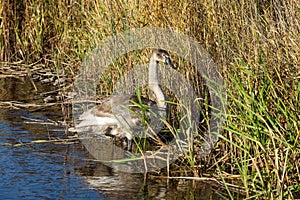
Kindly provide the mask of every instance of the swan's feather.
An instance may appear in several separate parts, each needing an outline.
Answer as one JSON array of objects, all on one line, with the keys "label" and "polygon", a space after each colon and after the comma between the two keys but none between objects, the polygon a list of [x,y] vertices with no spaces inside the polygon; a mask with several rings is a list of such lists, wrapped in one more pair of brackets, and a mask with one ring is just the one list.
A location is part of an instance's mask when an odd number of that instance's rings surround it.
[{"label": "swan's feather", "polygon": [[[118,136],[119,137],[126,137],[131,144],[132,132],[145,130],[142,128],[150,122],[145,123],[145,119],[149,119],[150,114],[149,109],[154,108],[154,113],[159,113],[159,117],[165,117],[166,105],[164,95],[159,85],[158,74],[158,62],[164,62],[168,64],[172,67],[174,67],[167,52],[163,50],[155,50],[152,55],[149,65],[149,79],[148,81],[150,89],[154,94],[156,98],[157,104],[153,101],[142,97],[138,97],[134,95],[118,95],[112,96],[108,99],[100,104],[82,114],[79,119],[80,123],[76,127],[76,131],[80,132],[83,131],[92,131],[101,134]],[[153,123],[160,126],[158,120],[153,120]]]}]

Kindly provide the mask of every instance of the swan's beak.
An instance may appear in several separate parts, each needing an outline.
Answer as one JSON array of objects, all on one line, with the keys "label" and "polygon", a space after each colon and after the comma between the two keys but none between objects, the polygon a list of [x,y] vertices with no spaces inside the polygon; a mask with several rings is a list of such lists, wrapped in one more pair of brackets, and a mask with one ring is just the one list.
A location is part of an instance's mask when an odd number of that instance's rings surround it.
[{"label": "swan's beak", "polygon": [[169,57],[166,57],[166,58],[165,62],[171,67],[174,69],[176,69],[176,68]]}]

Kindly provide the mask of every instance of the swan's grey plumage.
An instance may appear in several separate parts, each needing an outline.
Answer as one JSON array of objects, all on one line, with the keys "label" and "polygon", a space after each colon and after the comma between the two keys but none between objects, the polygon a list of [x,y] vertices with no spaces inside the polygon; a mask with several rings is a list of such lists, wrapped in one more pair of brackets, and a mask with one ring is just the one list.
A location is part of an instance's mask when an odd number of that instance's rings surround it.
[{"label": "swan's grey plumage", "polygon": [[[135,114],[129,111],[129,109],[134,111],[140,112],[138,107],[132,102],[139,102],[138,96],[134,95],[123,94],[121,95],[116,95],[112,96],[105,101],[82,114],[79,119],[81,121],[76,127],[75,131],[80,132],[87,131],[92,132],[97,134],[101,134],[110,135],[123,138],[127,138],[128,142],[127,146],[129,150],[131,147],[132,133],[138,129],[142,130],[141,129],[142,125],[142,119]],[[158,75],[158,62],[166,63],[173,68],[175,68],[171,61],[168,53],[164,50],[159,49],[154,51],[150,59],[148,80],[149,88],[153,93],[155,97],[155,102],[145,98],[141,98],[142,104],[147,105],[150,107],[156,105],[157,110],[157,114],[161,117],[166,117],[166,110],[167,106],[165,100],[165,96],[160,86]]]}]

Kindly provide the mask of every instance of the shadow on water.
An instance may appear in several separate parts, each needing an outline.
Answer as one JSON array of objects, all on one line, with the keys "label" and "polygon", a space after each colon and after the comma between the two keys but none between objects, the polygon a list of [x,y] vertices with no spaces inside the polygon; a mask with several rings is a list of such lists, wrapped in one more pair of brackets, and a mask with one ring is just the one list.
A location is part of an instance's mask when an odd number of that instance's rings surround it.
[{"label": "shadow on water", "polygon": [[[4,108],[0,108],[0,195],[1,199],[117,199],[220,199],[217,190],[205,183],[180,180],[170,180],[155,178],[147,178],[146,180],[142,174],[133,174],[117,172],[107,166],[93,160],[92,156],[88,153],[82,144],[78,142],[68,143],[43,143],[29,144],[33,141],[52,138],[66,138],[65,127],[59,127],[49,124],[33,124],[27,123],[27,118],[45,120],[49,119],[58,121],[63,119],[59,106],[40,110],[20,109]],[[10,79],[0,79],[0,102],[9,101],[36,102],[43,103],[42,99],[37,92],[47,91],[51,88],[41,85],[36,85],[40,91],[36,92],[31,82],[25,79]],[[25,144],[18,146],[14,146],[14,144]]]}]

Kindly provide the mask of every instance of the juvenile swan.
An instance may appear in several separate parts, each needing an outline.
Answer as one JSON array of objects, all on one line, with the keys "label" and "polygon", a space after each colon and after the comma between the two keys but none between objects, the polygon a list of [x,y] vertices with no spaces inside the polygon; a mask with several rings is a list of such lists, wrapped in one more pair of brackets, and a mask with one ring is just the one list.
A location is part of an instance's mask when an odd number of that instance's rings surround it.
[{"label": "juvenile swan", "polygon": [[[127,149],[131,150],[132,145],[133,131],[141,129],[142,124],[142,120],[136,114],[132,114],[128,109],[135,111],[139,109],[132,102],[138,102],[138,97],[135,95],[118,95],[109,97],[105,101],[89,110],[83,113],[79,118],[81,121],[76,127],[73,131],[82,132],[92,132],[98,134],[102,134],[114,136],[123,138],[127,138]],[[159,49],[154,51],[150,59],[149,68],[148,84],[150,89],[153,93],[155,98],[155,102],[148,99],[142,98],[142,103],[149,106],[153,106],[153,104],[156,104],[157,111],[156,113],[160,116],[166,116],[166,107],[167,107],[164,94],[160,86],[158,78],[158,62],[162,62],[168,64],[170,67],[175,68],[168,54],[165,50]]]}]

